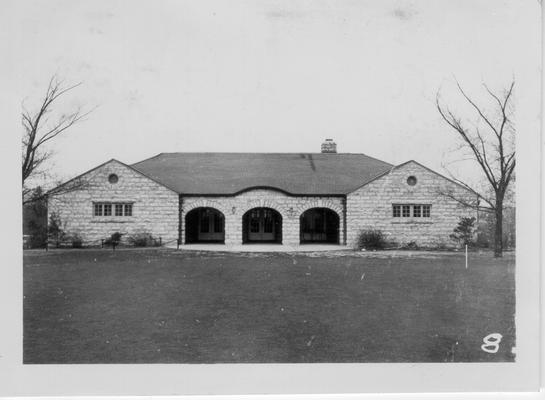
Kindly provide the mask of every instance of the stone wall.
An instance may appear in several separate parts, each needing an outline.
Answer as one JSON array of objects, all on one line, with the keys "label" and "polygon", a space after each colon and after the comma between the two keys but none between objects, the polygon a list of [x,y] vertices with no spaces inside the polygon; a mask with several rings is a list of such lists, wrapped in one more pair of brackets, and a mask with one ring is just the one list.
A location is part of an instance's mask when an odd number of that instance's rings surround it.
[{"label": "stone wall", "polygon": [[[389,173],[355,191],[347,196],[347,245],[356,246],[358,234],[361,230],[376,229],[380,230],[386,235],[388,239],[401,245],[413,242],[421,246],[432,246],[441,245],[452,246],[456,244],[448,237],[457,225],[460,217],[465,216],[476,216],[475,212],[469,208],[461,206],[459,202],[449,198],[443,193],[450,193],[464,197],[469,201],[475,201],[476,197],[467,190],[412,160],[394,169]],[[431,216],[427,218],[404,217],[394,219],[392,211],[392,204],[431,204]],[[416,176],[417,182],[413,187],[406,182],[409,176]]]},{"label": "stone wall", "polygon": [[303,212],[312,208],[328,208],[336,212],[339,216],[340,223],[339,234],[340,242],[343,243],[343,234],[344,230],[343,219],[343,197],[308,197],[290,196],[279,191],[267,189],[257,189],[244,192],[236,196],[210,197],[182,197],[182,204],[182,243],[185,243],[185,218],[188,212],[198,207],[212,207],[222,212],[225,218],[225,244],[242,244],[242,217],[249,209],[261,207],[272,208],[282,215],[282,243],[289,245],[298,245],[300,241],[300,217]]},{"label": "stone wall", "polygon": [[[475,201],[475,196],[459,186],[414,161],[395,168],[389,173],[343,197],[327,196],[292,196],[273,189],[255,189],[246,191],[235,196],[185,196],[180,199],[177,193],[117,161],[112,160],[83,175],[82,179],[88,185],[83,189],[51,197],[48,203],[48,214],[56,213],[62,221],[64,230],[71,235],[78,234],[86,242],[105,239],[115,232],[121,232],[126,236],[146,232],[162,238],[163,242],[176,242],[180,225],[181,243],[185,243],[185,218],[188,212],[199,207],[212,207],[222,212],[225,218],[225,244],[241,244],[243,239],[242,226],[243,215],[250,209],[263,207],[275,209],[282,217],[282,244],[295,245],[300,244],[300,215],[310,208],[328,208],[337,213],[340,221],[339,234],[339,244],[355,245],[360,231],[370,229],[380,229],[386,234],[388,239],[402,245],[412,242],[422,246],[441,245],[454,245],[449,237],[461,216],[475,216],[474,211],[443,195],[449,191],[457,196],[464,196],[470,201]],[[133,203],[133,216],[94,216],[94,202],[112,202]],[[431,216],[427,218],[406,217],[394,218],[392,214],[392,204],[431,204]],[[109,183],[109,174],[116,174],[119,178],[118,183]],[[406,182],[409,176],[416,177],[417,183],[413,187]],[[346,201],[346,227],[344,226]],[[180,200],[182,211],[179,215]]]},{"label": "stone wall", "polygon": [[[95,241],[99,243],[101,239],[105,239],[115,232],[123,232],[125,239],[128,235],[146,232],[161,238],[163,242],[178,240],[178,218],[179,198],[178,194],[148,178],[114,159],[85,174],[81,178],[86,188],[51,197],[48,202],[48,218],[54,212],[59,216],[66,232],[70,235],[77,234],[82,238],[84,242]],[[132,216],[94,216],[93,202],[120,202],[133,203]],[[118,175],[118,183],[110,183],[108,178],[111,174]]]}]

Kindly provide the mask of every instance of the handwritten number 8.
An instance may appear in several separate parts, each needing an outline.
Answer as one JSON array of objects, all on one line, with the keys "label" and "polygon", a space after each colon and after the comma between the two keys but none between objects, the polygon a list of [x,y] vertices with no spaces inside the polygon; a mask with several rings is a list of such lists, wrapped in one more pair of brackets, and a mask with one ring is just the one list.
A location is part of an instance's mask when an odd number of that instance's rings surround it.
[{"label": "handwritten number 8", "polygon": [[499,345],[501,341],[502,337],[502,335],[498,333],[492,333],[483,338],[483,345],[481,345],[481,349],[486,352],[494,354],[495,352],[496,354],[499,349]]}]

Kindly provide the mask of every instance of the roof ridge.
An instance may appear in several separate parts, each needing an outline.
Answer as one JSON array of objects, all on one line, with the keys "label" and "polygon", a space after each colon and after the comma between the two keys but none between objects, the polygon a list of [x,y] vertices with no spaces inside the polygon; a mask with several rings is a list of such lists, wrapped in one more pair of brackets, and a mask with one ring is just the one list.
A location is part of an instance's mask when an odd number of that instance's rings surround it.
[{"label": "roof ridge", "polygon": [[314,152],[305,152],[301,151],[297,152],[257,152],[227,151],[190,151],[186,152],[162,152],[150,158],[152,158],[162,154],[314,154],[337,155],[341,154],[358,155],[368,155],[363,153],[339,152],[334,153]]},{"label": "roof ridge", "polygon": [[151,160],[160,156],[167,153],[162,152],[155,155],[142,160],[132,164],[130,165],[133,166],[140,163]]},{"label": "roof ridge", "polygon": [[188,155],[212,155],[210,154],[219,155],[305,155],[322,156],[322,155],[330,157],[339,156],[362,156],[390,165],[395,165],[388,162],[364,153],[350,153],[346,152],[338,153],[305,152],[219,152],[205,151],[203,152],[163,152],[134,163],[133,165],[145,162],[161,156]]}]

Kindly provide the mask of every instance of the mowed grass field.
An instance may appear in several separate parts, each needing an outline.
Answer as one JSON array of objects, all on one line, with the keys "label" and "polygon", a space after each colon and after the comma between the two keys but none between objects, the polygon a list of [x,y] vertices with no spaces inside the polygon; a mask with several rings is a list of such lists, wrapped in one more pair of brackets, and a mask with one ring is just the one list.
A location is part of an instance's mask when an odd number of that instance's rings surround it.
[{"label": "mowed grass field", "polygon": [[[144,250],[96,250],[26,251],[24,257],[24,363],[246,363],[381,362],[493,362],[514,360],[515,332],[514,319],[515,303],[514,256],[497,260],[488,255],[470,254],[469,270],[464,268],[464,254],[452,253],[436,255],[422,252],[370,254],[353,253],[319,254],[178,252],[166,249]],[[503,336],[495,355],[481,350],[483,337],[497,332]]]}]

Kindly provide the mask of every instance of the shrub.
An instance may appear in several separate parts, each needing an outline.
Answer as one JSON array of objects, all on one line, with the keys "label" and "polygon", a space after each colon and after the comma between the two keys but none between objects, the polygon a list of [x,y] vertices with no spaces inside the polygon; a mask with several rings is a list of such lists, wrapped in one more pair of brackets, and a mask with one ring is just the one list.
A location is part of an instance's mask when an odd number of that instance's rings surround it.
[{"label": "shrub", "polygon": [[386,242],[384,234],[379,230],[364,230],[359,233],[358,240],[357,244],[359,249],[373,250],[382,249],[386,248]]},{"label": "shrub", "polygon": [[73,234],[70,239],[72,244],[72,247],[75,248],[82,248],[83,246],[83,241],[80,235],[76,233],[77,234]]},{"label": "shrub", "polygon": [[114,232],[116,233],[111,234],[110,238],[106,239],[104,242],[105,245],[110,245],[114,247],[115,248],[121,241],[122,233],[118,232]]},{"label": "shrub", "polygon": [[58,248],[61,243],[65,240],[66,234],[63,228],[63,225],[60,216],[53,212],[50,216],[48,230],[48,239],[53,240]]},{"label": "shrub", "polygon": [[414,241],[412,241],[405,244],[401,247],[401,249],[406,250],[418,250],[419,248],[418,244]]},{"label": "shrub", "polygon": [[27,248],[43,248],[46,244],[48,237],[48,231],[47,224],[48,226],[47,206],[45,200],[42,196],[43,192],[39,186],[34,192],[37,200],[31,202],[23,205],[23,233],[27,235]]},{"label": "shrub", "polygon": [[429,247],[429,250],[442,251],[449,250],[453,250],[453,247],[451,243],[446,243],[442,241],[439,241]]},{"label": "shrub", "polygon": [[481,233],[483,232],[478,232],[476,236],[476,238],[475,245],[480,248],[489,248],[490,246],[490,242],[487,234]]},{"label": "shrub", "polygon": [[450,235],[450,238],[456,241],[463,246],[464,245],[472,246],[474,243],[474,226],[476,221],[475,217],[461,217],[459,221],[457,226],[453,230],[454,233]]},{"label": "shrub", "polygon": [[43,248],[47,241],[48,237],[47,226],[40,226],[36,223],[34,221],[30,221],[28,225],[31,233],[29,239],[27,243],[28,248]]},{"label": "shrub", "polygon": [[143,233],[138,233],[128,236],[127,240],[131,246],[138,247],[156,247],[160,245],[160,240],[156,238],[150,233],[142,232]]}]

